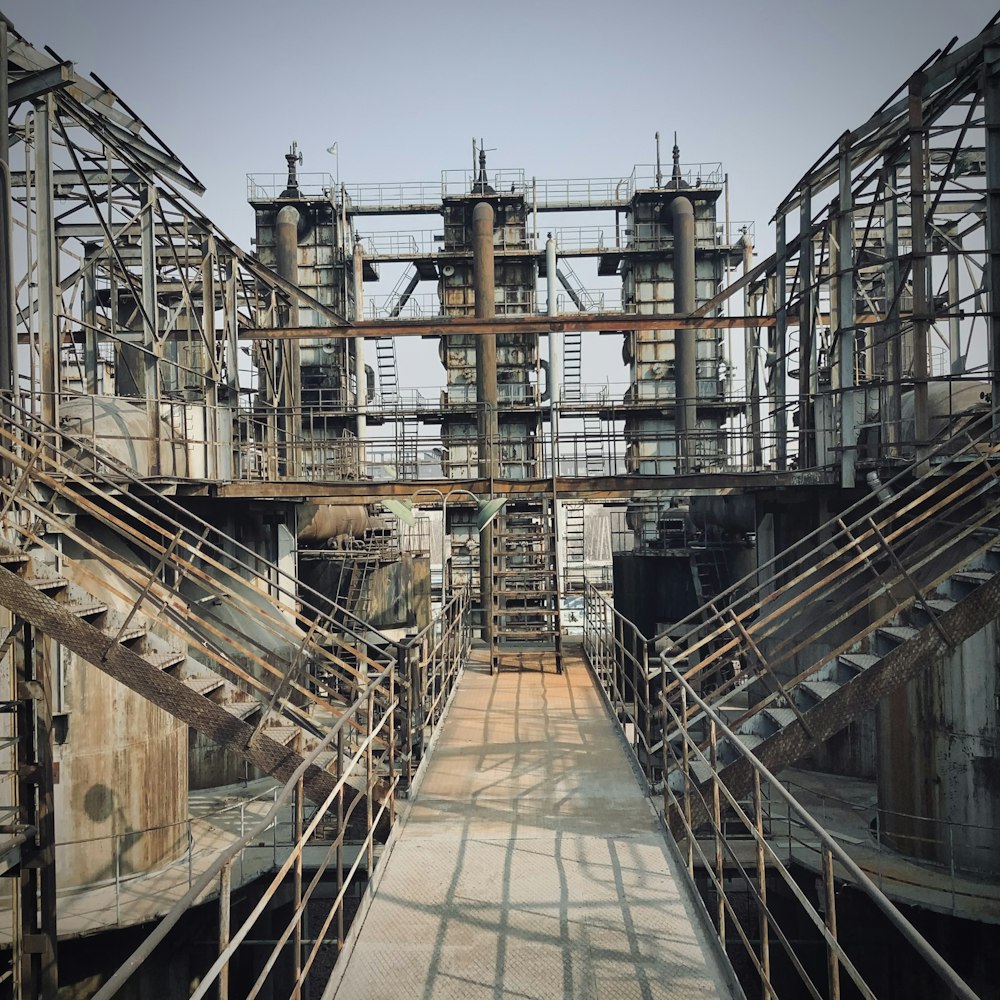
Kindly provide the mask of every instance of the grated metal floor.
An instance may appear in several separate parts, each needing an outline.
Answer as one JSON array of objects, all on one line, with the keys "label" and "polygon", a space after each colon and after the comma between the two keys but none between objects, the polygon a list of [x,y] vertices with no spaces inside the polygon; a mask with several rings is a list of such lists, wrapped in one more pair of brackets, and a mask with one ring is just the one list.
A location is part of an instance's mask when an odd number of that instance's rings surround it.
[{"label": "grated metal floor", "polygon": [[676,998],[731,997],[730,979],[697,916],[680,871],[667,848],[583,662],[569,654],[565,673],[505,670],[491,678],[485,663],[467,668],[368,912],[360,915],[354,943],[323,997],[344,1000],[471,998]]}]

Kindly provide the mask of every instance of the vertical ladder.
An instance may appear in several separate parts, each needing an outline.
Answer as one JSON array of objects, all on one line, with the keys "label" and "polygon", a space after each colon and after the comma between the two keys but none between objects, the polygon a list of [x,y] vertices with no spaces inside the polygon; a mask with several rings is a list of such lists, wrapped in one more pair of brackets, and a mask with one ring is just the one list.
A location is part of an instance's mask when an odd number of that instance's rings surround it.
[{"label": "vertical ladder", "polygon": [[556,547],[555,500],[549,500],[514,504],[508,502],[494,529],[492,558],[493,592],[491,643],[491,673],[499,669],[502,657],[508,662],[521,662],[525,654],[554,647],[557,673],[563,673],[560,610],[560,583]]},{"label": "vertical ladder", "polygon": [[568,402],[579,402],[582,397],[582,335],[580,330],[566,331],[563,336],[562,400]]},{"label": "vertical ladder", "polygon": [[398,404],[398,372],[394,337],[381,337],[376,340],[376,362],[380,395],[383,408],[392,408]]},{"label": "vertical ladder", "polygon": [[585,505],[581,500],[564,503],[565,527],[565,560],[563,584],[564,592],[582,591],[584,583],[585,547]]},{"label": "vertical ladder", "polygon": [[602,440],[603,428],[600,416],[595,413],[589,413],[584,415],[584,455],[586,476],[593,476],[604,475],[607,469]]}]

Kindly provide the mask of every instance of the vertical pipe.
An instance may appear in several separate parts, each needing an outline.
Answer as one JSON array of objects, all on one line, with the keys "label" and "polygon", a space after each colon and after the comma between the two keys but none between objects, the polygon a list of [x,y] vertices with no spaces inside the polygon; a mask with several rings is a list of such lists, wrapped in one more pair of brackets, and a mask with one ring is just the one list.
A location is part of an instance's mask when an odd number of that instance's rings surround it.
[{"label": "vertical pipe", "polygon": [[82,304],[82,315],[84,323],[84,366],[86,391],[92,395],[98,394],[101,388],[100,381],[97,330],[97,259],[100,249],[99,244],[85,244],[84,255]]},{"label": "vertical pipe", "polygon": [[[492,482],[499,472],[497,459],[498,439],[496,334],[482,334],[477,338],[476,364],[479,453],[479,475]],[[492,318],[495,314],[495,286],[493,234],[494,224],[494,210],[490,204],[484,201],[476,204],[473,210],[473,272],[476,318]],[[482,639],[492,646],[493,633],[493,587],[492,570],[493,528],[491,523],[480,532],[480,587],[482,610]]]},{"label": "vertical pipe", "polygon": [[856,345],[855,310],[855,277],[853,253],[853,202],[850,143],[846,135],[841,140],[839,158],[839,209],[837,219],[837,281],[836,288],[838,360],[841,426],[841,487],[852,488],[855,484],[855,470],[857,455],[857,433],[855,407],[856,396],[855,383]]},{"label": "vertical pipe", "polygon": [[[550,399],[550,419],[552,470],[553,477],[558,475],[559,421],[559,410],[561,402],[562,376],[561,366],[562,356],[562,335],[551,328],[548,335],[549,343],[549,356],[548,387]],[[557,268],[557,249],[556,240],[549,234],[546,243],[546,272],[547,314],[551,317],[557,314],[556,276]]]},{"label": "vertical pipe", "polygon": [[912,368],[914,387],[914,426],[915,450],[918,460],[924,456],[929,446],[928,380],[928,330],[930,322],[928,291],[928,258],[926,240],[925,197],[925,169],[927,145],[927,135],[923,119],[923,89],[926,77],[918,73],[910,80],[908,103],[910,154],[910,203],[912,244],[911,259],[913,355]]},{"label": "vertical pipe", "polygon": [[[56,286],[58,265],[53,206],[51,135],[50,128],[54,105],[52,95],[48,94],[35,103],[33,115],[36,151],[36,176],[35,181],[38,296],[38,315],[41,404],[40,410],[43,422],[50,427],[58,426],[59,348]],[[49,459],[55,460],[54,452]]]},{"label": "vertical pipe", "polygon": [[[675,420],[677,432],[677,469],[681,472],[693,471],[695,456],[695,439],[697,424],[696,398],[697,394],[697,330],[692,328],[676,329],[674,334],[675,352]],[[695,254],[695,230],[693,206],[690,199],[678,195],[671,203],[674,244],[674,314],[680,316],[690,315],[696,307]]]},{"label": "vertical pipe", "polygon": [[[287,412],[277,418],[276,434],[284,439],[283,444],[298,437],[296,423],[301,420],[301,375],[300,368],[301,346],[297,340],[288,340],[277,344],[280,360],[275,364],[276,405]],[[300,215],[295,206],[285,205],[278,211],[275,224],[275,255],[276,269],[280,276],[293,283],[298,284],[298,230]],[[289,475],[296,475],[299,458],[289,446],[283,471]],[[286,327],[297,327],[299,323],[298,304],[294,301],[289,306]]]},{"label": "vertical pipe", "polygon": [[[363,337],[355,337],[354,342],[354,351],[357,413],[357,436],[360,442],[367,438],[367,378],[365,366],[365,342]],[[354,244],[353,263],[354,291],[354,318],[356,322],[363,320],[364,316],[363,261],[363,249],[360,239]],[[364,469],[358,471],[363,475]]]}]

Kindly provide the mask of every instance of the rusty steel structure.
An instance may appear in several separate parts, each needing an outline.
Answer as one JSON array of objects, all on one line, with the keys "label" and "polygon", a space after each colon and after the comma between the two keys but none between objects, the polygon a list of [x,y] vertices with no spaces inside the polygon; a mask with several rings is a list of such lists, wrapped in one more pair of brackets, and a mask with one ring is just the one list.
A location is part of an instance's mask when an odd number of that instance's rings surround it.
[{"label": "rusty steel structure", "polygon": [[[488,647],[491,671],[522,667],[526,654],[552,650],[558,671],[578,601],[585,654],[615,718],[749,996],[894,995],[837,916],[860,899],[900,939],[912,995],[986,996],[985,971],[914,910],[965,920],[979,951],[989,953],[996,898],[954,886],[1000,877],[1000,797],[995,793],[1000,595],[1000,373],[1000,22],[932,54],[868,120],[838,137],[775,209],[775,253],[754,264],[755,225],[729,218],[729,177],[718,163],[682,163],[676,135],[670,169],[649,165],[597,180],[546,180],[491,166],[480,143],[471,170],[444,171],[439,181],[352,185],[306,172],[293,142],[280,173],[248,175],[257,253],[242,251],[197,206],[203,187],[178,156],[104,81],[29,43],[0,15],[0,86],[9,126],[0,133],[0,685],[0,982],[16,1000],[50,999],[89,974],[80,956],[60,963],[60,944],[157,919],[142,945],[113,950],[94,996],[146,989],[169,972],[156,948],[210,911],[213,950],[176,973],[187,996],[317,995],[344,942],[351,903],[374,878],[401,799],[410,792],[475,638]],[[817,772],[871,788],[875,868],[788,789]],[[265,807],[210,842],[196,804],[216,792]],[[429,340],[444,373],[433,389],[405,384],[396,339]],[[587,381],[597,333],[622,337],[623,378]],[[100,925],[76,923],[69,895],[94,898]],[[434,535],[399,530],[414,506],[434,519]],[[270,863],[252,853],[270,835]],[[572,266],[597,270],[591,288]]]}]

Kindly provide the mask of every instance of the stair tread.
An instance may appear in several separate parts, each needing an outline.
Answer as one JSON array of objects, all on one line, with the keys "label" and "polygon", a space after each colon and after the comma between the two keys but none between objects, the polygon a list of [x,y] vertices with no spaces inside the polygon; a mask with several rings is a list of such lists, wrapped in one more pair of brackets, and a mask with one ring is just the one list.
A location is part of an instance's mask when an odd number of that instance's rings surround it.
[{"label": "stair tread", "polygon": [[107,605],[95,599],[90,599],[80,598],[64,602],[62,607],[78,617],[85,617],[106,612],[108,609]]},{"label": "stair tread", "polygon": [[843,663],[864,669],[868,669],[882,658],[878,655],[866,653],[843,653],[838,655],[838,660]]},{"label": "stair tread", "polygon": [[144,654],[143,658],[152,665],[158,669],[163,670],[182,662],[187,659],[187,652],[182,650],[167,650]]},{"label": "stair tread", "polygon": [[228,713],[242,720],[256,713],[260,708],[260,704],[255,701],[251,700],[243,702],[225,702],[222,706]]},{"label": "stair tread", "polygon": [[33,576],[29,577],[25,577],[24,582],[36,589],[42,591],[62,588],[68,586],[69,582],[66,577],[58,576]]},{"label": "stair tread", "polygon": [[201,677],[197,676],[193,677],[184,678],[182,682],[185,686],[199,694],[206,694],[221,687],[225,681],[220,678]]},{"label": "stair tread", "polygon": [[965,582],[983,583],[987,582],[993,578],[995,574],[986,570],[964,570],[954,574],[953,579]]},{"label": "stair tread", "polygon": [[764,713],[781,726],[786,726],[795,721],[797,717],[795,711],[789,708],[780,708],[770,707],[764,709]]},{"label": "stair tread", "polygon": [[905,642],[919,634],[919,630],[912,626],[898,625],[892,626],[883,626],[877,629],[877,634],[896,640],[900,642]]},{"label": "stair tread", "polygon": [[805,680],[800,686],[805,690],[813,694],[822,700],[828,697],[844,686],[834,681],[810,680]]},{"label": "stair tread", "polygon": [[956,606],[957,602],[948,598],[929,598],[918,603],[917,608],[923,606],[932,610],[937,613],[947,612]]}]

